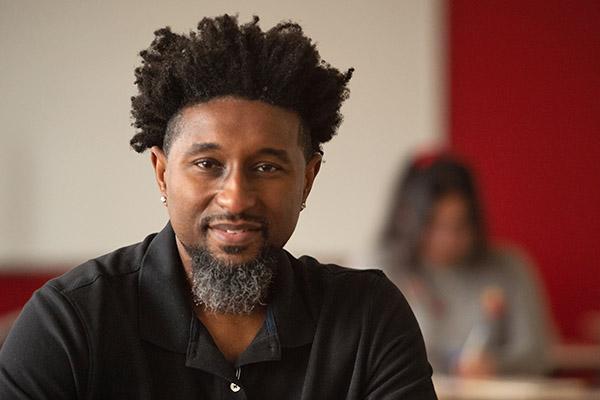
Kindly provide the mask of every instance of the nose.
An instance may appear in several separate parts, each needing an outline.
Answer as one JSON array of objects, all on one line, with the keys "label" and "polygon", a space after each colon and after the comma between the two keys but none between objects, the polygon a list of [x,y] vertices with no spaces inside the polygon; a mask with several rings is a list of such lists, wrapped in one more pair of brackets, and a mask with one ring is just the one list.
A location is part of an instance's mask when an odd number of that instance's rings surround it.
[{"label": "nose", "polygon": [[256,203],[256,194],[251,181],[246,175],[243,170],[236,168],[232,168],[229,172],[222,180],[222,184],[216,196],[216,202],[222,209],[232,214],[240,214],[254,207]]}]

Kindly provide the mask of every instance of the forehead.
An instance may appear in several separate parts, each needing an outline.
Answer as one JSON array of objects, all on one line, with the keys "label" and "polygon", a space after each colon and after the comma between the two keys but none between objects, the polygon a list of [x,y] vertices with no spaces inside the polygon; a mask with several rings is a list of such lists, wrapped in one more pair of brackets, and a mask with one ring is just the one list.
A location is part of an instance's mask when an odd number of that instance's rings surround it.
[{"label": "forehead", "polygon": [[173,146],[181,149],[202,142],[207,142],[219,144],[226,148],[230,148],[234,145],[242,145],[245,149],[249,150],[256,146],[278,147],[289,151],[296,149],[301,152],[299,136],[300,128],[300,119],[296,113],[256,100],[249,100],[232,97],[223,97],[188,107],[182,111],[179,123],[179,134]]}]

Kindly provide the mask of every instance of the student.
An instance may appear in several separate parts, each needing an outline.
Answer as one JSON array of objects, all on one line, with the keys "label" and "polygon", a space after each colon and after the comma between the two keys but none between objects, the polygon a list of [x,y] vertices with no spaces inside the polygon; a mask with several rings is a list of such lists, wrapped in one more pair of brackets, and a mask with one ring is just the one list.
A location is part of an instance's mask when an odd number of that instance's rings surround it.
[{"label": "student", "polygon": [[416,158],[400,178],[392,207],[388,213],[381,239],[381,249],[388,274],[407,296],[423,332],[429,357],[436,372],[473,376],[488,376],[500,374],[539,374],[548,370],[547,351],[553,335],[537,280],[526,258],[514,250],[496,248],[490,245],[486,236],[483,217],[472,174],[466,166],[448,153],[440,153]]}]

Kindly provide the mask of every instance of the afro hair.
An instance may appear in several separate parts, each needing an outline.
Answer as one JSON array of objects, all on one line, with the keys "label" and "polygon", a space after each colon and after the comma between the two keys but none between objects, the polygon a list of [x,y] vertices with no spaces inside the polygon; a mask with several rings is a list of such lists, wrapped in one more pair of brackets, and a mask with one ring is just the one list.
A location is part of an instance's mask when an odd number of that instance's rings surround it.
[{"label": "afro hair", "polygon": [[140,153],[153,146],[158,146],[168,151],[170,139],[168,132],[169,123],[183,108],[224,96],[234,96],[251,100],[258,100],[296,112],[301,119],[306,155],[322,151],[321,144],[331,140],[342,120],[340,109],[342,103],[349,95],[347,84],[353,73],[353,68],[343,73],[323,61],[311,39],[305,36],[300,26],[292,22],[282,22],[264,33],[258,25],[259,17],[246,24],[240,26],[235,16],[224,15],[216,18],[203,18],[196,30],[184,35],[173,33],[169,27],[157,30],[149,48],[140,52],[143,64],[134,70],[139,94],[131,98],[133,123],[137,132],[130,141],[132,148]]}]

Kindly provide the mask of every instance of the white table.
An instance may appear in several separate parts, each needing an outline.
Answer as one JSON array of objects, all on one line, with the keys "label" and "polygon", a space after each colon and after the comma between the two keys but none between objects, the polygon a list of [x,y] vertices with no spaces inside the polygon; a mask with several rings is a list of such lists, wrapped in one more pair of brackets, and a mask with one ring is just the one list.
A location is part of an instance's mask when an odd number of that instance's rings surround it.
[{"label": "white table", "polygon": [[464,379],[434,374],[433,380],[439,400],[600,400],[600,389],[589,389],[581,381],[573,379],[547,379],[505,378],[483,379]]}]

